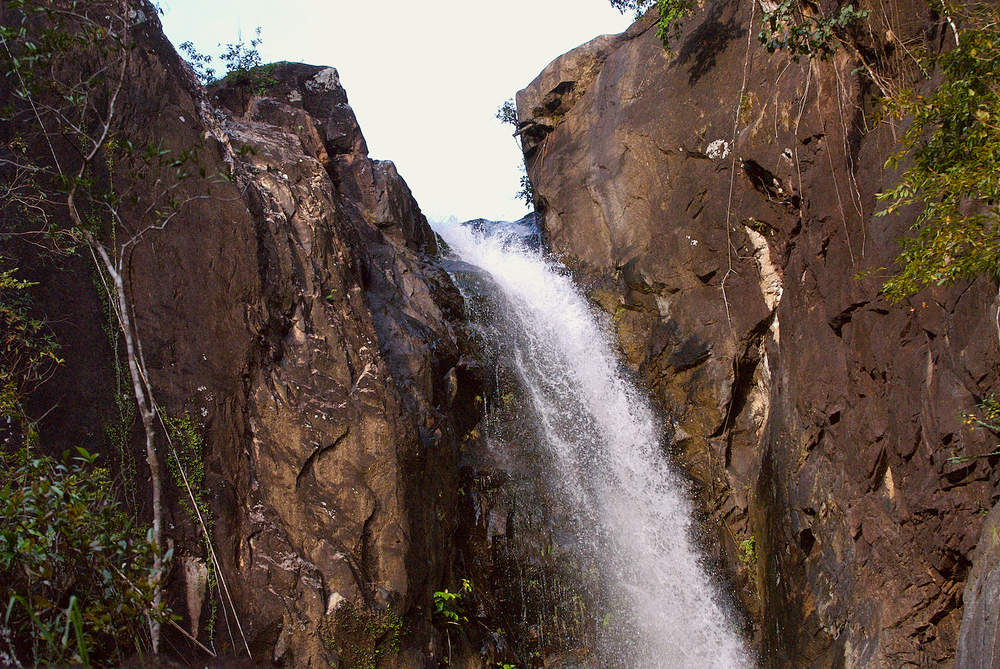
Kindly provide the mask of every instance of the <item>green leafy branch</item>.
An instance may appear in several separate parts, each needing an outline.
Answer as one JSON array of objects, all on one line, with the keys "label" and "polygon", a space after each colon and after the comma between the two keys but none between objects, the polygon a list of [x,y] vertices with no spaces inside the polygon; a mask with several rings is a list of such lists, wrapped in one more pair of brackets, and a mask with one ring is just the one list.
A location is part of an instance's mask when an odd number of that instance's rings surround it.
[{"label": "green leafy branch", "polygon": [[815,16],[804,11],[797,0],[784,0],[773,9],[764,11],[758,41],[772,54],[779,50],[787,53],[797,62],[800,56],[825,59],[835,52],[839,43],[843,42],[848,29],[867,17],[869,12],[856,10],[853,5],[847,5],[831,16]]},{"label": "green leafy branch", "polygon": [[641,14],[655,3],[659,11],[657,36],[661,41],[666,51],[670,52],[670,40],[679,38],[683,27],[684,20],[694,13],[698,6],[698,0],[609,0],[611,5],[623,13],[630,11],[638,18]]},{"label": "green leafy branch", "polygon": [[[980,416],[970,412],[962,412],[961,417],[964,424],[970,427],[986,429],[995,434],[1000,434],[1000,401],[991,393],[976,403]],[[954,463],[963,463],[979,459],[1000,455],[1000,449],[989,453],[973,456],[951,456],[948,461]]]},{"label": "green leafy branch", "polygon": [[[245,44],[241,34],[235,43],[226,44],[224,50],[218,57],[225,65],[225,73],[222,78],[233,76],[244,76],[263,65],[259,50],[262,43],[261,32],[259,25],[255,31],[255,37],[250,40],[249,44]],[[202,84],[207,85],[221,81],[216,76],[216,69],[210,66],[213,60],[212,56],[199,52],[191,41],[186,41],[178,47]]]},{"label": "green leafy branch", "polygon": [[437,621],[445,625],[458,626],[469,621],[462,604],[464,595],[470,594],[472,590],[471,582],[467,579],[462,579],[462,588],[457,592],[450,592],[447,588],[433,593],[434,605],[434,616]]},{"label": "green leafy branch", "polygon": [[[928,95],[920,95],[908,89],[888,101],[890,112],[900,118],[913,118],[903,138],[905,149],[885,164],[894,170],[906,156],[912,156],[912,165],[905,170],[899,183],[878,197],[888,204],[878,215],[892,214],[914,204],[922,208],[912,229],[917,236],[901,241],[903,249],[896,263],[903,269],[883,286],[889,300],[899,301],[928,285],[944,285],[963,278],[1000,274],[1000,235],[997,204],[1000,200],[1000,7],[979,4],[958,18],[966,27],[955,32],[956,46],[942,54],[924,54],[923,62],[928,72],[937,66],[944,75],[944,82]],[[955,9],[945,5],[947,17],[960,16]]]},{"label": "green leafy branch", "polygon": [[694,12],[697,7],[697,0],[657,0],[657,4],[660,14],[658,21],[657,37],[661,40],[665,50],[670,53],[670,40],[679,38],[683,27],[684,20]]},{"label": "green leafy branch", "polygon": [[36,284],[16,278],[17,269],[0,271],[0,416],[20,424],[22,430],[29,430],[28,421],[23,409],[22,402],[36,387],[45,381],[62,361],[57,355],[59,347],[43,320],[31,314],[32,298],[27,290]]}]

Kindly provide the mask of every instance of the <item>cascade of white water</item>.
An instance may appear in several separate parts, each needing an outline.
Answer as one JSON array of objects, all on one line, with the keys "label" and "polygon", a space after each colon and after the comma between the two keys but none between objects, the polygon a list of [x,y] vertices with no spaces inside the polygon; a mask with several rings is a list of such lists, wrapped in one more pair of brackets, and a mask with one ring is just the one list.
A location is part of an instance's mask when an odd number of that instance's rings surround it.
[{"label": "cascade of white water", "polygon": [[728,619],[691,537],[692,509],[682,483],[666,461],[660,441],[662,431],[646,397],[623,374],[608,332],[609,320],[595,313],[565,271],[538,251],[530,249],[510,227],[486,233],[458,225],[441,226],[439,232],[460,259],[491,274],[505,301],[502,330],[513,344],[514,365],[531,403],[551,469],[550,484],[571,510],[580,542],[585,544],[614,605],[613,631],[605,635],[602,656],[614,658],[613,665],[640,669],[744,669],[752,665],[743,643]]}]

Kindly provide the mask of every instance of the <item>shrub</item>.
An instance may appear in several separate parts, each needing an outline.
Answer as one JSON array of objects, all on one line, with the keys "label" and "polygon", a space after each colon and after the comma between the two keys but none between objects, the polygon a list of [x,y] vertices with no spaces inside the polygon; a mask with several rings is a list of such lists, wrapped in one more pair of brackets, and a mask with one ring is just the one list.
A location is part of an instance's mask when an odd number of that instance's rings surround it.
[{"label": "shrub", "polygon": [[[236,43],[226,44],[223,52],[219,55],[219,59],[225,63],[226,71],[224,77],[237,76],[244,76],[263,65],[258,46],[262,45],[261,29],[258,25],[255,31],[255,37],[251,39],[248,46],[239,35]],[[199,52],[191,41],[186,41],[178,47],[202,84],[207,85],[217,82],[216,71],[211,65],[214,57]]]},{"label": "shrub", "polygon": [[637,18],[647,9],[655,3],[658,7],[659,13],[657,37],[661,40],[665,49],[670,52],[669,41],[678,37],[683,26],[683,20],[692,14],[697,7],[697,0],[609,0],[611,5],[623,13],[631,10]]},{"label": "shrub", "polygon": [[0,661],[19,667],[58,663],[115,664],[135,652],[149,636],[149,621],[167,621],[168,611],[154,609],[154,551],[151,536],[143,534],[112,498],[109,472],[95,465],[96,456],[81,448],[69,464],[34,455],[26,447],[13,454],[0,454],[0,577],[12,594],[0,606]]},{"label": "shrub", "polygon": [[869,15],[867,11],[859,11],[849,4],[832,16],[814,16],[806,14],[802,11],[797,0],[785,0],[769,11],[764,11],[758,40],[771,54],[780,49],[790,54],[793,60],[797,61],[800,56],[827,58],[835,52],[839,42],[843,41],[847,30]]},{"label": "shrub", "polygon": [[447,589],[433,593],[434,605],[434,620],[439,624],[457,626],[468,621],[463,605],[463,595],[471,594],[472,588],[471,581],[462,578],[462,588],[457,592],[451,592]]},{"label": "shrub", "polygon": [[513,99],[508,99],[499,107],[495,117],[503,123],[517,127],[518,123],[518,117],[515,103]]},{"label": "shrub", "polygon": [[985,5],[968,10],[965,16],[957,18],[967,26],[955,36],[956,46],[942,54],[924,54],[926,71],[939,67],[946,80],[926,97],[905,90],[888,101],[890,111],[900,118],[913,117],[903,140],[906,149],[886,163],[894,168],[907,153],[912,155],[913,165],[904,171],[899,184],[878,196],[890,204],[878,214],[888,214],[915,203],[923,207],[913,227],[916,237],[902,241],[903,249],[897,261],[903,270],[884,285],[887,298],[898,301],[928,285],[939,285],[984,274],[1000,275],[1000,242],[997,204],[1000,200],[1000,8]]},{"label": "shrub", "polygon": [[[0,271],[0,394],[6,398],[20,398],[25,396],[48,377],[56,365],[62,361],[57,357],[58,346],[42,320],[33,316],[30,312],[32,301],[27,289],[34,285],[30,282],[17,280],[15,270]],[[0,415],[7,417],[15,410],[4,402],[0,406]]]}]

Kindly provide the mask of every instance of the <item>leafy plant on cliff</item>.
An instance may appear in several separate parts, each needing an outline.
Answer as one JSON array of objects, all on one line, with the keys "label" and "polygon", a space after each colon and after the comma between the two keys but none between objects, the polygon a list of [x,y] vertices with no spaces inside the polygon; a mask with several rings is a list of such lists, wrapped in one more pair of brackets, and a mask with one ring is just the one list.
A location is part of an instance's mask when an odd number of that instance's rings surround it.
[{"label": "leafy plant on cliff", "polygon": [[516,107],[513,99],[509,99],[502,104],[498,109],[495,118],[505,124],[511,125],[516,128],[518,124],[518,119]]},{"label": "leafy plant on cliff", "polygon": [[135,652],[137,640],[149,637],[148,618],[164,622],[170,617],[162,603],[154,605],[158,576],[155,564],[169,559],[169,554],[159,556],[150,532],[142,533],[113,499],[108,471],[96,465],[96,457],[80,447],[69,465],[35,455],[25,447],[13,454],[0,454],[0,577],[8,594],[0,604],[0,662],[19,667],[66,663],[113,666]]},{"label": "leafy plant on cliff", "polygon": [[[522,162],[520,169],[522,173],[520,177],[520,187],[515,195],[516,199],[522,200],[529,206],[533,208],[536,206],[534,188]],[[516,107],[513,99],[509,99],[502,104],[498,109],[495,118],[505,124],[518,128],[518,119]]]},{"label": "leafy plant on cliff", "polygon": [[966,425],[973,427],[979,427],[984,428],[996,433],[1000,433],[1000,402],[996,399],[994,394],[991,393],[978,402],[976,406],[979,409],[980,415],[966,412],[961,415]]},{"label": "leafy plant on cliff", "polygon": [[325,620],[321,630],[321,635],[329,648],[339,656],[339,665],[348,669],[376,669],[384,658],[400,651],[402,638],[406,632],[402,619],[392,610],[374,611],[357,604],[345,602],[331,615]]},{"label": "leafy plant on cliff", "polygon": [[692,14],[697,7],[697,0],[657,0],[657,5],[660,13],[657,34],[667,52],[671,51],[669,43],[671,39],[679,38],[683,25],[683,21]]},{"label": "leafy plant on cliff", "polygon": [[199,517],[209,519],[210,510],[202,489],[204,479],[203,450],[204,446],[200,428],[192,418],[189,412],[185,412],[182,416],[165,419],[170,439],[172,457],[167,457],[167,465],[176,486],[182,491],[181,504],[196,523]]},{"label": "leafy plant on cliff", "polygon": [[523,201],[529,206],[533,208],[536,206],[535,193],[534,185],[532,183],[525,170],[523,164],[521,167],[522,173],[520,177],[520,188],[515,196],[518,199]]},{"label": "leafy plant on cliff", "polygon": [[262,41],[261,36],[261,27],[258,26],[255,31],[255,37],[250,40],[249,46],[244,43],[240,34],[236,43],[227,44],[225,49],[219,59],[226,63],[227,73],[244,73],[262,65],[262,61],[258,49]]},{"label": "leafy plant on cliff", "polygon": [[743,564],[752,569],[756,567],[757,559],[755,537],[752,535],[739,544],[740,559]]},{"label": "leafy plant on cliff", "polygon": [[462,603],[464,595],[470,593],[472,589],[471,582],[466,579],[462,579],[462,588],[457,592],[450,592],[447,588],[442,591],[433,592],[434,606],[434,618],[437,623],[444,625],[457,626],[468,621]]},{"label": "leafy plant on cliff", "polygon": [[[218,57],[225,65],[226,71],[222,78],[245,76],[263,65],[262,59],[259,52],[259,48],[262,43],[261,32],[262,28],[258,26],[255,31],[255,37],[246,45],[240,33],[235,43],[226,44],[224,49]],[[207,85],[218,81],[215,68],[210,67],[213,60],[212,56],[199,52],[191,41],[186,41],[178,47],[202,84]]]},{"label": "leafy plant on cliff", "polygon": [[[981,399],[976,405],[978,413],[964,412],[960,416],[964,424],[974,429],[984,428],[996,435],[1000,435],[1000,403],[992,392]],[[962,463],[984,458],[993,457],[1000,455],[1000,449],[988,453],[971,456],[955,455],[948,458],[949,462]]]},{"label": "leafy plant on cliff", "polygon": [[638,18],[648,7],[652,5],[655,0],[608,0],[612,6],[623,14],[630,11],[634,13]]},{"label": "leafy plant on cliff", "polygon": [[902,140],[906,149],[886,163],[894,168],[909,155],[913,164],[905,170],[899,183],[878,197],[889,204],[878,215],[887,215],[914,204],[922,209],[913,227],[915,237],[902,240],[903,250],[896,262],[903,269],[885,284],[885,295],[896,302],[928,285],[944,285],[963,278],[1000,274],[1000,229],[998,225],[1000,194],[1000,7],[983,4],[960,11],[946,4],[945,13],[965,26],[954,34],[955,46],[939,54],[927,53],[922,56],[926,70],[940,69],[945,81],[927,96],[907,89],[888,101],[891,112],[901,118],[913,118]]},{"label": "leafy plant on cliff", "polygon": [[18,440],[30,442],[34,440],[33,428],[23,406],[23,401],[35,388],[46,380],[61,360],[57,355],[59,346],[43,321],[31,312],[32,300],[28,290],[35,284],[16,278],[17,269],[0,271],[0,415],[7,423],[6,432],[18,431]]},{"label": "leafy plant on cliff", "polygon": [[432,621],[444,631],[448,650],[448,656],[446,664],[451,665],[452,653],[451,629],[460,627],[469,621],[463,603],[464,596],[472,593],[472,585],[469,580],[462,578],[462,588],[456,592],[450,592],[447,588],[433,593],[434,609]]},{"label": "leafy plant on cliff", "polygon": [[216,80],[216,68],[210,67],[213,57],[209,55],[200,53],[191,41],[187,41],[180,44],[178,48],[184,55],[186,61],[192,68],[200,82],[204,85],[208,85]]},{"label": "leafy plant on cliff", "polygon": [[835,52],[839,44],[845,40],[847,31],[861,20],[867,18],[869,12],[856,10],[850,3],[831,16],[814,15],[808,5],[803,5],[797,0],[784,0],[771,9],[764,9],[758,41],[771,53],[781,50],[791,55],[792,59],[797,61],[800,56],[825,59]]},{"label": "leafy plant on cliff", "polygon": [[609,0],[611,5],[623,13],[631,10],[637,18],[646,10],[654,4],[658,7],[659,12],[657,36],[662,42],[666,51],[670,52],[669,40],[679,38],[683,25],[683,21],[694,12],[698,5],[697,0]]}]

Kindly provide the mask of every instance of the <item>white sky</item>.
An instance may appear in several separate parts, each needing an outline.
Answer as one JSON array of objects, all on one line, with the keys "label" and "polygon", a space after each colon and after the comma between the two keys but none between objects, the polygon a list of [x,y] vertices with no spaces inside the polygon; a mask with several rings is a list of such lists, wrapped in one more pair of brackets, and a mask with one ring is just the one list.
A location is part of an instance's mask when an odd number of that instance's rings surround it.
[{"label": "white sky", "polygon": [[217,71],[225,68],[217,59],[221,45],[236,42],[239,29],[248,44],[257,26],[262,28],[260,52],[264,62],[285,60],[337,67],[374,159],[393,160],[428,218],[515,220],[528,211],[514,196],[519,188],[521,155],[508,127],[493,118],[498,107],[531,81],[555,57],[601,34],[622,32],[632,20],[611,7],[608,0],[378,0],[159,0],[165,32],[175,45],[190,40],[201,53],[213,54]]}]

